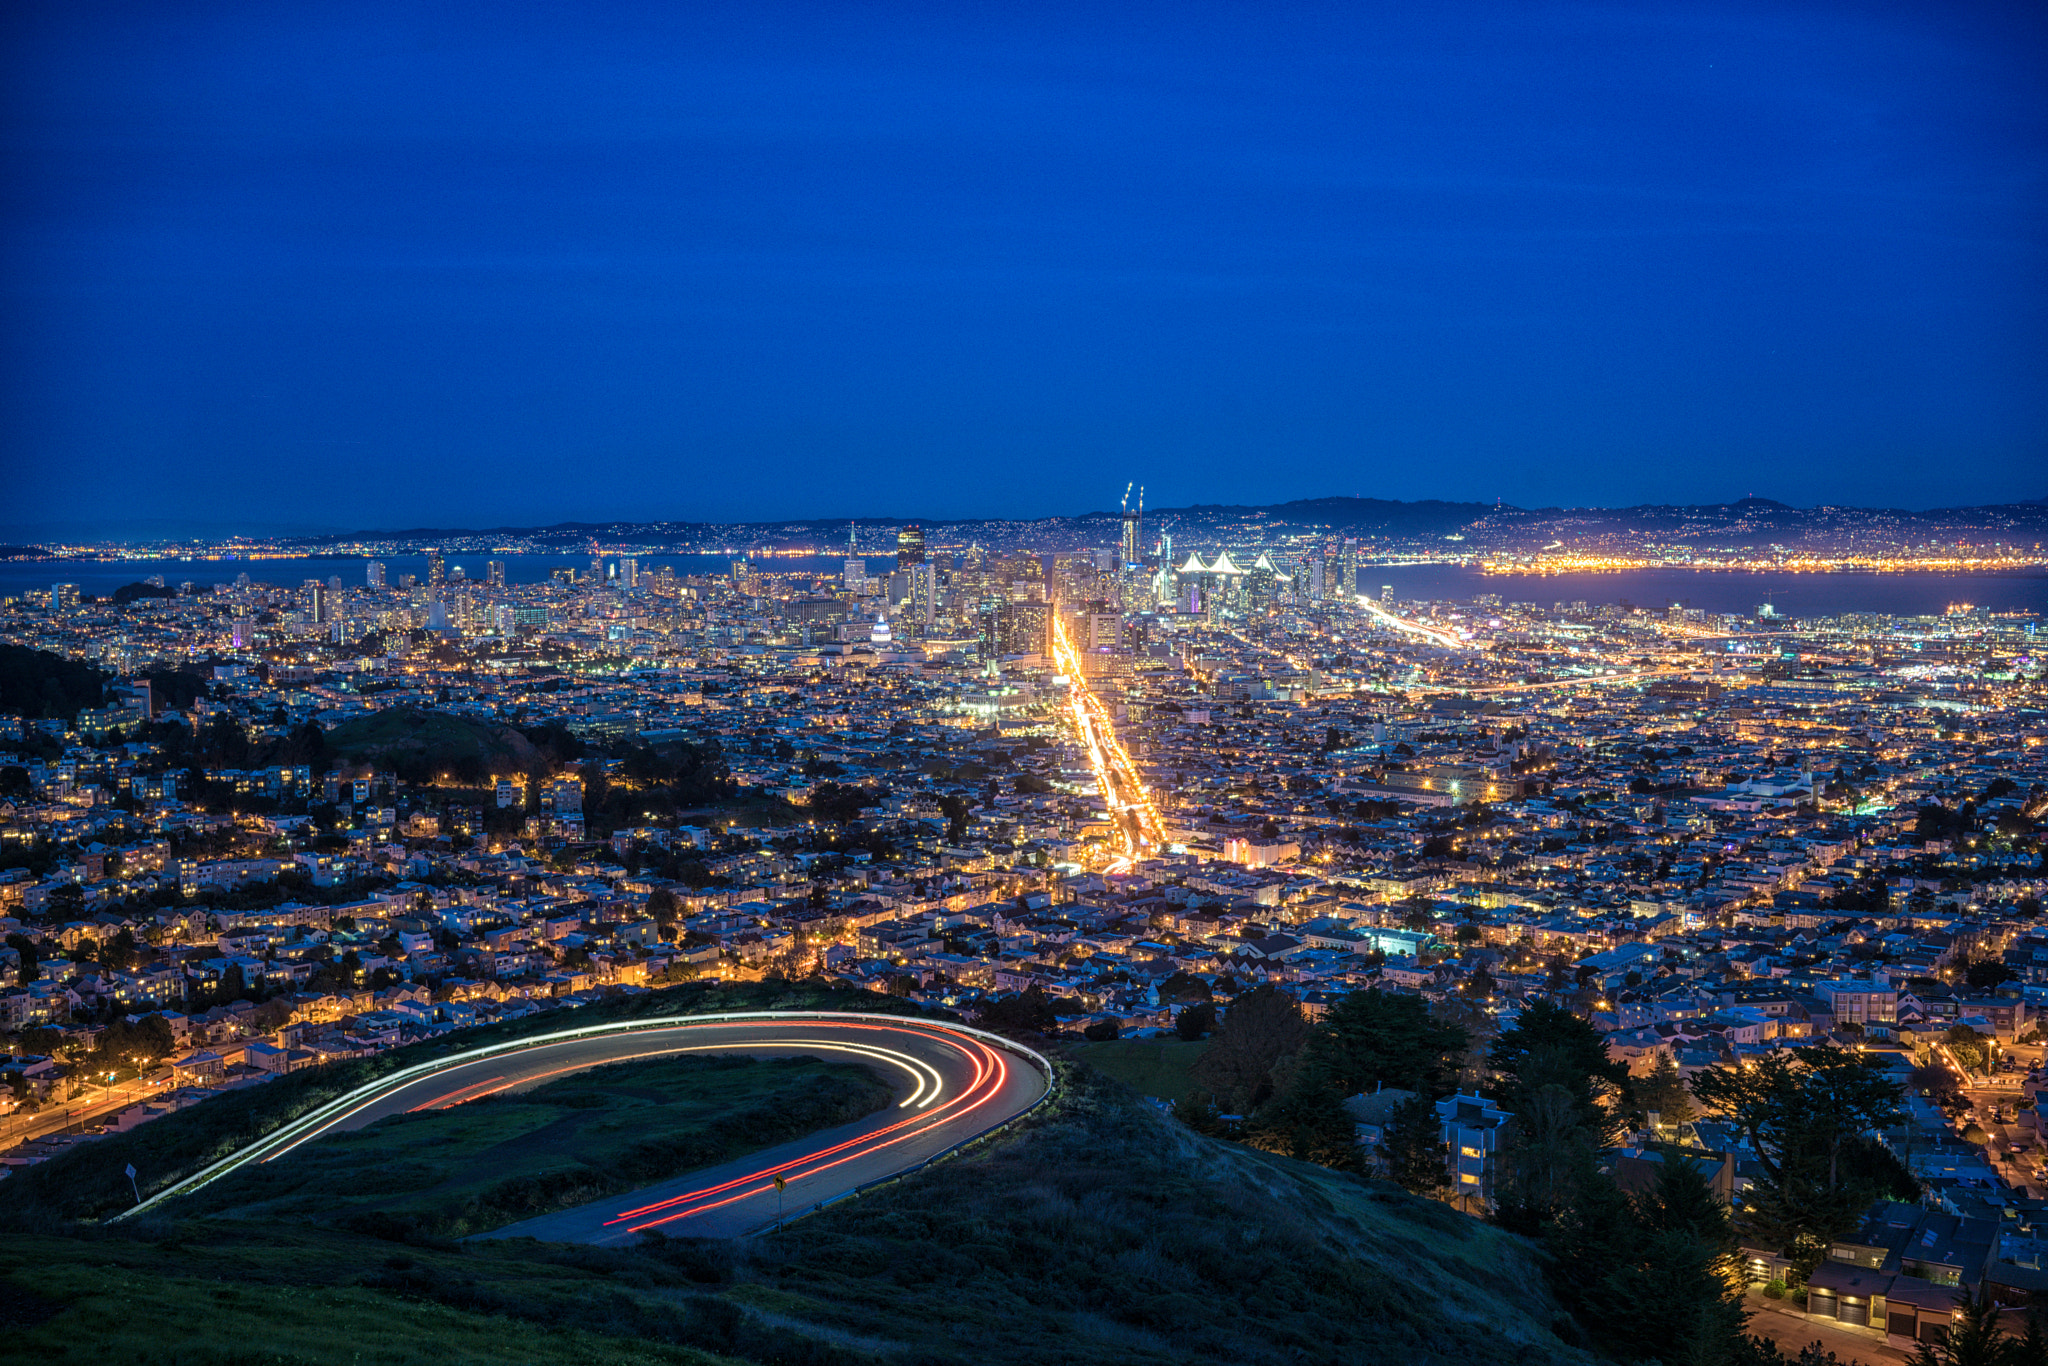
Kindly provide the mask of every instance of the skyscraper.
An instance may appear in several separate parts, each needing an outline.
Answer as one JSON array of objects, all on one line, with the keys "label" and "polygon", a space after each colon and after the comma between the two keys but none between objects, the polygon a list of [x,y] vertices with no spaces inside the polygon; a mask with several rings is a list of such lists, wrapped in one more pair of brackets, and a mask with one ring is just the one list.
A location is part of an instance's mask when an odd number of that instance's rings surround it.
[{"label": "skyscraper", "polygon": [[505,562],[501,560],[491,560],[486,563],[489,586],[496,588],[502,588],[506,583],[505,570]]},{"label": "skyscraper", "polygon": [[372,560],[366,565],[366,576],[368,587],[375,589],[383,589],[386,585],[386,566],[383,562]]},{"label": "skyscraper", "polygon": [[637,588],[639,568],[637,558],[627,557],[619,560],[619,580],[622,586],[628,589]]},{"label": "skyscraper", "polygon": [[926,558],[924,534],[919,524],[911,524],[901,529],[898,535],[897,564],[898,570],[908,570],[911,566],[925,564]]},{"label": "skyscraper", "polygon": [[438,587],[445,583],[446,577],[445,560],[441,550],[433,549],[427,552],[428,568],[428,582],[430,586]]}]

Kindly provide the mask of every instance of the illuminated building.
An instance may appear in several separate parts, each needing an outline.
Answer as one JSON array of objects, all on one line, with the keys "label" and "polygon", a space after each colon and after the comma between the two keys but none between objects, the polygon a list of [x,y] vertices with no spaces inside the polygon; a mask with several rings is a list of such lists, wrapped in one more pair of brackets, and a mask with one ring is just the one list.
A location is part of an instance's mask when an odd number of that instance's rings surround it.
[{"label": "illuminated building", "polygon": [[386,587],[386,566],[384,562],[373,560],[366,565],[366,579],[368,587],[381,590]]},{"label": "illuminated building", "polygon": [[618,560],[618,579],[621,585],[628,589],[638,588],[639,569],[637,558],[627,557]]},{"label": "illuminated building", "polygon": [[445,560],[441,550],[435,549],[427,552],[428,570],[428,584],[433,587],[438,587],[446,582]]},{"label": "illuminated building", "polygon": [[505,562],[501,560],[489,560],[487,564],[487,576],[489,585],[494,588],[502,588],[506,583],[505,570]]},{"label": "illuminated building", "polygon": [[911,524],[900,530],[898,535],[897,566],[899,570],[907,570],[914,565],[923,565],[926,561],[926,556],[924,535],[919,524]]}]

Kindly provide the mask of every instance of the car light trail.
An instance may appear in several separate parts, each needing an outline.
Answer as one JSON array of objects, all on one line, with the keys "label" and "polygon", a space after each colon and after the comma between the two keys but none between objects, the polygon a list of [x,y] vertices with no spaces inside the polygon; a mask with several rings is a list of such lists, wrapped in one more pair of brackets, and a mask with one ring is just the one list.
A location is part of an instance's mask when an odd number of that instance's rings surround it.
[{"label": "car light trail", "polygon": [[1468,648],[1467,644],[1451,633],[1435,628],[1389,613],[1366,595],[1359,594],[1356,601],[1375,619],[1397,630],[1420,637],[1444,648],[1455,650]]},{"label": "car light trail", "polygon": [[[902,1100],[850,1137],[768,1170],[606,1218],[599,1208],[588,1211],[593,1231],[628,1220],[658,1224],[741,1202],[772,1187],[776,1176],[811,1182],[811,1195],[831,1200],[861,1182],[884,1178],[995,1126],[1043,1100],[1050,1087],[1025,1084],[1026,1074],[1052,1081],[1052,1065],[1032,1050],[968,1026],[844,1012],[739,1012],[608,1022],[468,1049],[419,1063],[350,1091],[176,1182],[114,1218],[123,1219],[212,1182],[248,1164],[269,1161],[341,1126],[464,1104],[486,1095],[637,1057],[693,1052],[838,1053],[900,1068],[910,1081]],[[1033,1065],[1033,1074],[1016,1067],[1019,1057]]]},{"label": "car light trail", "polygon": [[1078,656],[1058,612],[1052,613],[1052,632],[1055,662],[1068,683],[1070,716],[1088,757],[1117,836],[1115,869],[1152,855],[1167,843],[1164,824],[1154,801],[1138,773],[1137,766],[1118,739],[1106,707],[1088,685]]},{"label": "car light trail", "polygon": [[[779,1051],[792,1046],[860,1056],[888,1063],[910,1073],[914,1084],[912,1092],[896,1108],[924,1109],[943,1091],[943,1082],[935,1068],[909,1054],[877,1046],[855,1045],[820,1039],[795,1038],[700,1045],[678,1045],[642,1051],[607,1060],[602,1064],[579,1063],[515,1077],[498,1076],[450,1092],[408,1109],[409,1113],[456,1106],[551,1077],[585,1070],[594,1065],[608,1065],[650,1057],[699,1052],[731,1052],[749,1049],[773,1049]],[[338,1126],[369,1106],[386,1103],[392,1093],[388,1091],[341,1112],[260,1159],[263,1163],[274,1161]],[[729,1025],[702,1025],[682,1027],[693,1030],[746,1027],[737,1023]]]},{"label": "car light trail", "polygon": [[[928,1115],[908,1120],[710,1187],[622,1213],[605,1222],[610,1226],[638,1219],[626,1231],[638,1232],[721,1208],[773,1191],[778,1176],[787,1184],[815,1176],[917,1137],[935,1126],[939,1112],[953,1110],[946,1122],[956,1121],[998,1099],[1008,1078],[1008,1066],[999,1052],[979,1043],[974,1045],[984,1056],[978,1059],[976,1080],[963,1092]],[[641,1216],[658,1213],[661,1217],[648,1219]]]}]

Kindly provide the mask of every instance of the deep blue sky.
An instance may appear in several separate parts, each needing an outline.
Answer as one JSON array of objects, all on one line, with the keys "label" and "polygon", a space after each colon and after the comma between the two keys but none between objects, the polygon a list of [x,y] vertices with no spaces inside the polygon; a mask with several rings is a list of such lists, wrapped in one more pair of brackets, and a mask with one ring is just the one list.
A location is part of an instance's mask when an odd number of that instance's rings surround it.
[{"label": "deep blue sky", "polygon": [[0,523],[158,517],[335,526],[482,525],[570,518],[1038,514],[1108,507],[1135,478],[1153,506],[1355,493],[1576,504],[1739,498],[1929,506],[2048,495],[2048,8],[2035,3],[1189,4],[904,4],[130,3],[19,0],[4,18]]}]

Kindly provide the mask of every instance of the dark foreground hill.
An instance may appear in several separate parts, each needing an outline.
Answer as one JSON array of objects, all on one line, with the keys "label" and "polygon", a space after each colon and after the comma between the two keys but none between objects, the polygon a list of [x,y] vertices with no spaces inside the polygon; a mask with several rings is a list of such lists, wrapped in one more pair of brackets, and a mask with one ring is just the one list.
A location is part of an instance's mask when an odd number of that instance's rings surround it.
[{"label": "dark foreground hill", "polygon": [[1071,1080],[1057,1112],[1015,1137],[747,1244],[659,1239],[623,1252],[525,1242],[456,1243],[391,1228],[381,1237],[307,1223],[161,1216],[123,1225],[12,1233],[0,1249],[10,1350],[21,1358],[59,1362],[230,1363],[798,1362],[1021,1363],[1440,1363],[1584,1361],[1549,1332],[1554,1311],[1533,1258],[1519,1241],[1441,1206],[1279,1158],[1218,1144],[1180,1128],[1114,1084],[1084,1073]]},{"label": "dark foreground hill", "polygon": [[64,1362],[275,1363],[753,1362],[758,1363],[1329,1363],[1571,1362],[1589,1360],[1552,1335],[1559,1317],[1532,1252],[1516,1238],[1396,1189],[1199,1137],[1085,1067],[1067,1075],[1055,1105],[988,1147],[744,1244],[656,1239],[627,1251],[521,1242],[457,1243],[396,1220],[369,1233],[310,1222],[238,1219],[188,1207],[114,1226],[50,1221],[47,1201],[0,1239],[0,1332],[17,1359]]}]

